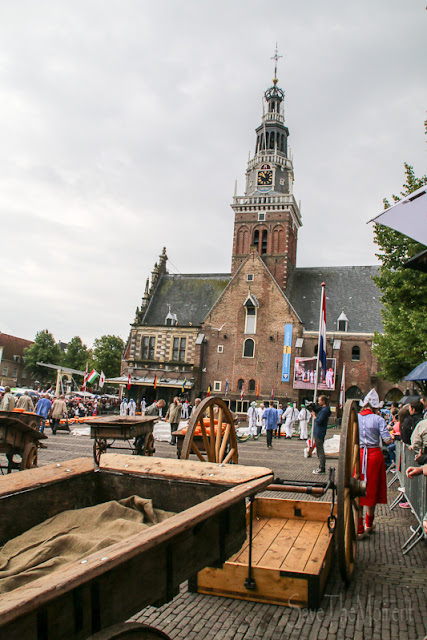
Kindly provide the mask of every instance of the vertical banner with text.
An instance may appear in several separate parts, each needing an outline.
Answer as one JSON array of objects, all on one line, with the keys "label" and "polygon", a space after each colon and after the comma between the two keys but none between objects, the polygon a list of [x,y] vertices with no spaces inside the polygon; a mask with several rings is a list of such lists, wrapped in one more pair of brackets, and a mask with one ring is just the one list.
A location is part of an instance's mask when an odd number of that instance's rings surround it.
[{"label": "vertical banner with text", "polygon": [[292,338],[293,328],[293,324],[285,324],[283,355],[282,372],[281,382],[290,382],[290,375],[291,353]]}]

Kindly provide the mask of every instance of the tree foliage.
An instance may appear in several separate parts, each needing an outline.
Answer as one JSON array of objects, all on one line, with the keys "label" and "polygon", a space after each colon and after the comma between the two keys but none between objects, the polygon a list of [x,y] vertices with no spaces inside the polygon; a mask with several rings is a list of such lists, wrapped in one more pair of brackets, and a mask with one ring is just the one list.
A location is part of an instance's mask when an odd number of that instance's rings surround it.
[{"label": "tree foliage", "polygon": [[94,365],[98,372],[104,371],[106,378],[120,376],[121,360],[124,348],[124,342],[119,336],[109,335],[105,335],[98,339],[95,338],[93,352],[95,363]]},{"label": "tree foliage", "polygon": [[[374,279],[382,294],[384,334],[375,333],[374,350],[379,362],[382,377],[396,383],[403,379],[412,369],[427,359],[427,316],[426,311],[427,289],[427,274],[402,267],[407,260],[426,249],[425,246],[400,233],[377,223],[374,230],[374,239],[380,250],[377,256],[381,261],[378,276]],[[399,196],[393,195],[394,203],[427,183],[427,175],[417,178],[412,167],[405,162],[405,171],[406,181]],[[391,206],[385,198],[384,203],[385,210]],[[420,384],[421,388],[426,391],[425,385]]]},{"label": "tree foliage", "polygon": [[48,368],[37,365],[37,362],[41,362],[58,365],[62,364],[63,353],[60,347],[56,342],[52,334],[46,329],[41,331],[37,332],[34,343],[29,347],[24,350],[25,364],[25,369],[31,373],[33,377],[37,378],[42,384],[56,380],[56,371]]},{"label": "tree foliage", "polygon": [[76,336],[72,338],[68,344],[66,353],[63,362],[64,366],[81,371],[85,371],[86,363],[88,363],[89,370],[92,368],[93,356],[92,350],[90,349],[84,344],[79,336]]}]

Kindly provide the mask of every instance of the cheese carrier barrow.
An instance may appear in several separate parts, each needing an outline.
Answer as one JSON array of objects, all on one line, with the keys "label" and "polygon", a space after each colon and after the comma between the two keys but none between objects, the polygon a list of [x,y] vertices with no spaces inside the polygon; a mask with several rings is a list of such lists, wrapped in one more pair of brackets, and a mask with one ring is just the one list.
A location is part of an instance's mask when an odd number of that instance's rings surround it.
[{"label": "cheese carrier barrow", "polygon": [[[0,478],[0,545],[62,511],[90,506],[112,500],[119,500],[135,494],[152,499],[154,507],[177,513],[168,519],[122,541],[90,555],[82,561],[72,562],[43,577],[0,596],[0,639],[51,640],[96,638],[143,638],[168,637],[158,631],[119,625],[148,605],[168,602],[177,592],[180,584],[208,565],[220,566],[243,545],[246,535],[245,498],[263,490],[273,479],[268,469],[124,455],[104,454],[99,469],[95,469],[91,459],[83,458],[30,470]],[[106,629],[115,626],[114,632]]]}]

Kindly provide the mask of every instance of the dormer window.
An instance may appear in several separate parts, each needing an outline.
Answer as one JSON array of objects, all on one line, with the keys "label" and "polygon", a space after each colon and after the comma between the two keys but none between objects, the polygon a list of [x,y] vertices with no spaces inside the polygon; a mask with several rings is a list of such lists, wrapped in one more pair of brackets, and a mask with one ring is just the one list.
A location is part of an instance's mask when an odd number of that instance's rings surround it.
[{"label": "dormer window", "polygon": [[257,309],[259,305],[257,298],[250,293],[244,303],[245,310],[246,314],[245,323],[245,334],[255,334],[256,332]]},{"label": "dormer window", "polygon": [[347,332],[348,330],[348,325],[349,321],[347,317],[344,312],[343,310],[337,321],[337,330],[340,332]]},{"label": "dormer window", "polygon": [[171,313],[171,308],[169,304],[168,307],[168,313],[165,319],[165,325],[168,326],[176,326],[178,323],[178,319],[176,314],[175,313]]}]

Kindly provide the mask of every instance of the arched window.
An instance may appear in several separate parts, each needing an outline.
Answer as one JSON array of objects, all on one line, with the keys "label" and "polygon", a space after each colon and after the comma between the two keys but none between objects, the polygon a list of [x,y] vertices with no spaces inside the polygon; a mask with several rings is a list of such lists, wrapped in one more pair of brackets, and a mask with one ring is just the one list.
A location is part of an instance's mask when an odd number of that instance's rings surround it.
[{"label": "arched window", "polygon": [[355,361],[360,361],[360,347],[358,346],[353,346],[352,351],[352,360]]},{"label": "arched window", "polygon": [[398,402],[402,399],[403,394],[401,390],[397,388],[393,388],[386,394],[384,400],[387,402]]},{"label": "arched window", "polygon": [[249,382],[249,391],[255,391],[256,385],[256,383],[254,379],[251,379]]},{"label": "arched window", "polygon": [[254,349],[255,345],[254,340],[249,338],[244,341],[244,344],[243,357],[252,358],[254,357]]},{"label": "arched window", "polygon": [[255,306],[250,298],[245,303],[246,318],[245,321],[245,334],[256,334],[256,321],[257,311]]},{"label": "arched window", "polygon": [[243,387],[244,383],[244,379],[239,379],[237,385],[238,392],[239,391],[241,391]]},{"label": "arched window", "polygon": [[345,393],[345,397],[348,401],[348,399],[353,399],[357,400],[359,399],[363,399],[363,394],[360,388],[356,386],[351,386]]},{"label": "arched window", "polygon": [[259,230],[255,230],[254,233],[253,243],[256,247],[258,253],[259,241]]},{"label": "arched window", "polygon": [[274,149],[275,136],[274,132],[271,132],[270,137],[270,149]]}]

